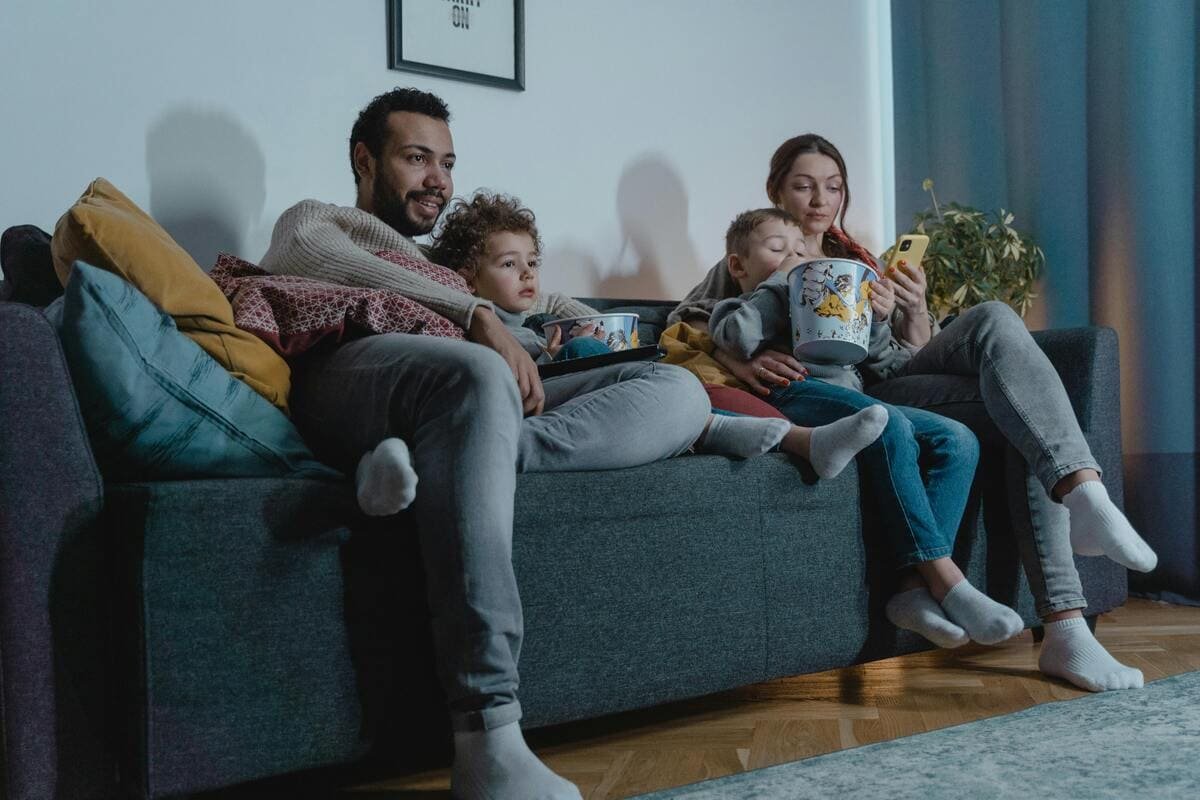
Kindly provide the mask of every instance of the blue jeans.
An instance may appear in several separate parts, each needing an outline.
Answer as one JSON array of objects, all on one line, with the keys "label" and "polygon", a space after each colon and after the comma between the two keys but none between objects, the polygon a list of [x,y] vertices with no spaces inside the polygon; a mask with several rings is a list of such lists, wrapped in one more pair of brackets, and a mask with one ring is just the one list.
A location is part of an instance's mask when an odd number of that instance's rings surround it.
[{"label": "blue jeans", "polygon": [[796,424],[811,426],[826,425],[874,404],[886,406],[890,418],[881,436],[858,455],[864,493],[862,498],[877,508],[902,567],[950,555],[968,497],[979,456],[979,441],[965,425],[928,411],[886,404],[857,391],[812,378],[772,391],[767,400]]}]

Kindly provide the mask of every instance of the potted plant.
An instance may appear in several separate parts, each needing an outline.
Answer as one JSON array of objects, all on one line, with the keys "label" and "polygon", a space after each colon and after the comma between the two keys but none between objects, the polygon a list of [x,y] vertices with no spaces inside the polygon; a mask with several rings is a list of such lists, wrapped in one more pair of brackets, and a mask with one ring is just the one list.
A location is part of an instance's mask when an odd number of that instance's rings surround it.
[{"label": "potted plant", "polygon": [[942,209],[938,204],[931,179],[926,179],[921,186],[932,195],[933,208],[915,215],[915,232],[929,236],[930,242],[923,261],[928,287],[930,308],[939,319],[958,314],[967,308],[988,300],[1002,300],[1024,317],[1036,295],[1033,290],[1045,262],[1044,252],[1030,238],[1012,227],[1013,214],[1003,209],[989,214],[977,209],[952,203]]}]

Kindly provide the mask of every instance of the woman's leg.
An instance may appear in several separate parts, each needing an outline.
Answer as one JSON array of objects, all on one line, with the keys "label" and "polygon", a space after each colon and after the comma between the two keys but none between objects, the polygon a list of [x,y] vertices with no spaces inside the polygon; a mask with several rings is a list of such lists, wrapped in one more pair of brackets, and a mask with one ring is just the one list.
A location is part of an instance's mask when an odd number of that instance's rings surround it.
[{"label": "woman's leg", "polygon": [[919,351],[908,365],[906,374],[954,374],[978,377],[981,396],[990,417],[1031,466],[1047,493],[1056,499],[1062,498],[1070,511],[1070,538],[1078,553],[1092,555],[1104,554],[1132,570],[1150,571],[1158,559],[1109,498],[1098,478],[1101,473],[1080,429],[1068,397],[1057,372],[1030,335],[1020,318],[1006,305],[995,300],[969,309]]}]

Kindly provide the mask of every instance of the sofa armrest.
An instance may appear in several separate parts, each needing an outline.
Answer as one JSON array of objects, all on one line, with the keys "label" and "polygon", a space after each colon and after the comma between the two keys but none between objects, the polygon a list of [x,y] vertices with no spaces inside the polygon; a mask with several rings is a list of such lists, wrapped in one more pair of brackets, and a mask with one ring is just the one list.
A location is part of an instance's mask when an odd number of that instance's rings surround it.
[{"label": "sofa armrest", "polygon": [[1105,475],[1105,483],[1116,504],[1123,505],[1123,472],[1122,467],[1120,392],[1121,381],[1118,340],[1114,329],[1106,327],[1077,327],[1033,332],[1033,337],[1057,370],[1088,442]]},{"label": "sofa armrest", "polygon": [[[0,680],[0,715],[3,721],[3,785],[7,798],[104,797],[112,777],[102,743],[104,708],[97,708],[93,698],[105,696],[80,686],[103,681],[106,669],[106,635],[101,588],[103,551],[99,548],[94,524],[102,504],[102,483],[89,444],[57,335],[45,317],[33,307],[15,303],[0,303]],[[68,636],[60,624],[66,618],[80,635]]]}]

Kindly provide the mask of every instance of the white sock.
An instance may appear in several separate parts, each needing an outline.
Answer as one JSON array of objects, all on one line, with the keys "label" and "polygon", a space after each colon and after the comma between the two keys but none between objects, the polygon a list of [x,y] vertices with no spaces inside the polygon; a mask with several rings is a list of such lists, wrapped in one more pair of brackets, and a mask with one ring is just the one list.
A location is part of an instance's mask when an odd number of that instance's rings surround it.
[{"label": "white sock", "polygon": [[696,446],[697,452],[709,453],[746,458],[765,453],[778,444],[791,429],[791,423],[784,419],[741,416],[729,416],[712,414],[708,429]]},{"label": "white sock", "polygon": [[1070,515],[1070,538],[1074,552],[1086,556],[1105,555],[1122,566],[1141,572],[1150,572],[1157,565],[1157,556],[1145,541],[1137,534],[1124,515],[1112,502],[1104,485],[1098,481],[1085,481],[1063,496],[1062,500]]},{"label": "white sock", "polygon": [[827,425],[814,428],[811,433],[809,461],[820,478],[829,479],[839,474],[856,454],[878,438],[888,423],[888,410],[882,405],[871,405],[854,414]]},{"label": "white sock", "polygon": [[356,492],[358,503],[363,512],[371,516],[385,516],[397,513],[412,503],[415,497],[418,478],[412,466],[410,452],[404,441],[398,438],[388,438],[361,458],[356,471]]},{"label": "white sock", "polygon": [[917,633],[942,648],[955,648],[967,643],[970,639],[965,630],[947,618],[941,607],[925,587],[921,587],[897,593],[886,603],[885,615],[896,627]]},{"label": "white sock", "polygon": [[455,754],[451,777],[451,794],[459,800],[581,800],[581,795],[575,786],[549,769],[527,746],[518,723],[514,722],[491,730],[454,732]]},{"label": "white sock", "polygon": [[950,620],[961,626],[972,640],[985,645],[996,644],[1010,638],[1023,630],[1023,621],[1012,609],[991,599],[964,579],[952,587],[941,602],[941,606]]},{"label": "white sock", "polygon": [[1095,638],[1082,617],[1075,617],[1044,624],[1045,637],[1042,643],[1038,664],[1043,673],[1064,679],[1081,688],[1095,692],[1144,687],[1143,673],[1135,668],[1126,666],[1115,660]]}]

